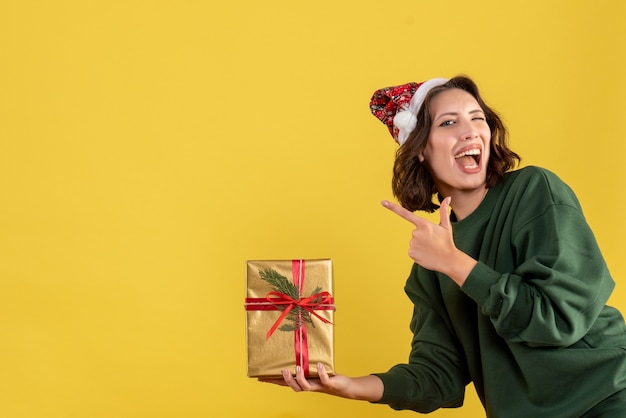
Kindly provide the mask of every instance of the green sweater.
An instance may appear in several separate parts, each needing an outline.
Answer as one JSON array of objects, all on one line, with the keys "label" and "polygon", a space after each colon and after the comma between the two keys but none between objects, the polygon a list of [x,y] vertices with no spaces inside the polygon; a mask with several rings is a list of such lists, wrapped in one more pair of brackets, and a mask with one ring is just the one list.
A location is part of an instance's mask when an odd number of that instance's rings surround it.
[{"label": "green sweater", "polygon": [[585,220],[579,202],[569,187],[549,171],[535,167],[528,167],[507,174],[505,180],[490,189],[480,206],[467,218],[457,222],[452,214],[454,240],[457,247],[477,260],[477,264],[461,288],[446,276],[414,265],[404,289],[415,306],[410,328],[414,334],[409,363],[394,366],[386,373],[377,374],[384,382],[384,395],[378,403],[388,404],[395,409],[409,409],[424,413],[443,407],[457,407],[462,405],[466,385],[472,381],[489,417],[506,418],[577,417],[613,393],[626,387],[626,328],[622,315],[615,309],[605,305],[613,289],[614,284],[593,234]]}]

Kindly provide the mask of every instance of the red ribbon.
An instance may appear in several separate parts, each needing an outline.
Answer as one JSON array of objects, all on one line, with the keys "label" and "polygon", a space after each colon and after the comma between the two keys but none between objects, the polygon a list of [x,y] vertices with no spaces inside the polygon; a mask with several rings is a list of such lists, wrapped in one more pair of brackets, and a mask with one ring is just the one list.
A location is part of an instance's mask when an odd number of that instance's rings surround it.
[{"label": "red ribbon", "polygon": [[[334,310],[334,301],[331,294],[325,291],[303,298],[296,300],[283,293],[273,291],[268,293],[265,298],[246,298],[246,310],[278,310],[280,306],[285,306],[280,316],[266,334],[266,339],[269,339],[283,320],[296,306],[305,310],[323,322],[329,324],[333,323],[316,313],[315,310]],[[296,365],[303,369],[305,376],[309,377],[308,345],[306,325],[302,317],[302,312],[298,310],[296,323],[300,325],[294,331],[294,341],[296,360]],[[294,284],[297,288],[301,297],[304,282],[305,260],[292,260],[292,271]]]},{"label": "red ribbon", "polygon": [[[278,292],[269,292],[266,299],[275,305],[285,305],[286,307],[280,316],[275,322],[273,326],[269,329],[266,335],[266,339],[269,339],[270,337],[290,311],[297,306],[302,308],[310,313],[325,323],[331,324],[331,322],[317,314],[314,310],[319,306],[329,304],[332,299],[330,293],[326,292],[321,292],[305,298],[300,298],[296,300],[285,294]],[[276,296],[276,298],[270,298],[270,294]]]}]

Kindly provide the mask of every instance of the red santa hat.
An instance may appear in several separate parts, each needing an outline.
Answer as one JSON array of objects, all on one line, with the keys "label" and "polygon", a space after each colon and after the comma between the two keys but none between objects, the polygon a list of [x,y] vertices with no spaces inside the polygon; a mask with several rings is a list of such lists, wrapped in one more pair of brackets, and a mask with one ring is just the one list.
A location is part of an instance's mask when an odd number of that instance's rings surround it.
[{"label": "red santa hat", "polygon": [[376,91],[372,97],[370,103],[370,109],[373,115],[383,122],[388,128],[392,136],[397,143],[401,145],[405,142],[409,135],[415,128],[417,121],[417,115],[426,96],[432,88],[445,84],[448,80],[444,78],[434,78],[421,83],[412,82],[402,85],[383,88]]}]

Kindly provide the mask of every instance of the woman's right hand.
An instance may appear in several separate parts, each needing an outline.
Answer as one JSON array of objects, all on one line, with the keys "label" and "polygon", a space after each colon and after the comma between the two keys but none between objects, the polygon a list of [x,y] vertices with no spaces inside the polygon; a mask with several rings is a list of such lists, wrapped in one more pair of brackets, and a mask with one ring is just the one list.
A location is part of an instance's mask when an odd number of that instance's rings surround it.
[{"label": "woman's right hand", "polygon": [[283,369],[283,379],[260,378],[259,381],[285,386],[289,387],[296,392],[301,392],[305,391],[326,393],[336,396],[352,399],[356,399],[372,401],[377,401],[382,397],[383,387],[382,381],[376,376],[372,375],[356,378],[352,378],[344,375],[336,374],[330,377],[322,363],[317,364],[318,373],[318,377],[314,378],[306,378],[301,367],[296,367],[295,378],[288,369]]}]

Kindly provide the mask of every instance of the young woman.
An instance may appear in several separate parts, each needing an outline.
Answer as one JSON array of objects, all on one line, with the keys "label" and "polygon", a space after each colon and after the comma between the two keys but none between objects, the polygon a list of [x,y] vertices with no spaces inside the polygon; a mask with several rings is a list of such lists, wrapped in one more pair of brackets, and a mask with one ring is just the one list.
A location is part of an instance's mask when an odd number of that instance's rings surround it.
[{"label": "young woman", "polygon": [[[510,171],[520,159],[506,144],[506,131],[498,115],[484,103],[474,82],[465,76],[386,88],[375,92],[370,105],[373,114],[386,124],[399,146],[394,166],[393,191],[402,206],[385,201],[383,205],[414,225],[408,254],[415,262],[404,289],[415,306],[411,326],[414,335],[409,362],[392,367],[388,372],[353,378],[341,375],[329,376],[320,365],[318,378],[306,380],[302,370],[284,371],[284,380],[269,380],[297,391],[314,391],[390,405],[393,409],[409,409],[424,413],[440,408],[462,406],[465,388],[472,381],[489,417],[507,418],[570,417],[626,418],[626,327],[619,311],[605,305],[615,285],[573,191],[554,174],[537,166]],[[412,213],[417,210],[431,212],[440,209],[440,223],[436,225]]]}]

